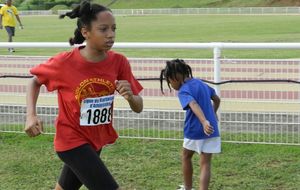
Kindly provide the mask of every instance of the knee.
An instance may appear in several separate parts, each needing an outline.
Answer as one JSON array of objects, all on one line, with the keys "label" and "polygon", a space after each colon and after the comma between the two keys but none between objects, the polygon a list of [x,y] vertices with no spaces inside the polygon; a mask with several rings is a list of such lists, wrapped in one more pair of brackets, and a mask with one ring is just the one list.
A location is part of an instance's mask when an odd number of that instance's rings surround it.
[{"label": "knee", "polygon": [[63,188],[57,183],[54,190],[63,190]]},{"label": "knee", "polygon": [[192,157],[194,152],[186,149],[183,150],[182,159],[185,160],[190,160]]}]

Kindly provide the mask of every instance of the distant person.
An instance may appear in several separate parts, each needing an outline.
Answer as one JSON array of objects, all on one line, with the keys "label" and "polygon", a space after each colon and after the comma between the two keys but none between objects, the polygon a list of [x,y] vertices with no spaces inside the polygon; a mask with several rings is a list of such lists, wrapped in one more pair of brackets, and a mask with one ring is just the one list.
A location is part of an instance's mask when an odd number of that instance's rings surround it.
[{"label": "distant person", "polygon": [[[15,36],[15,28],[16,24],[14,16],[15,17],[19,23],[21,29],[23,29],[23,26],[21,22],[20,18],[18,14],[18,11],[16,7],[12,5],[12,0],[6,0],[6,5],[3,6],[0,10],[0,29],[3,29],[3,25],[4,26],[8,34],[8,42],[12,42],[12,37]],[[12,48],[8,48],[9,52],[14,52],[16,51]]]},{"label": "distant person", "polygon": [[114,96],[117,91],[127,101],[132,111],[139,113],[143,108],[143,102],[142,97],[138,95],[143,88],[133,75],[130,65],[126,57],[121,54],[114,51],[110,50],[115,42],[116,22],[111,10],[98,4],[92,4],[87,1],[83,2],[71,11],[59,17],[62,18],[66,16],[72,19],[77,18],[77,26],[74,33],[74,37],[69,40],[71,45],[78,44],[82,44],[85,40],[86,44],[79,46],[68,52],[62,52],[30,70],[34,77],[28,84],[27,95],[27,114],[25,131],[31,138],[42,133],[42,124],[37,115],[36,110],[37,101],[41,85],[45,85],[49,91],[57,91],[58,99],[58,116],[55,123],[56,132],[54,140],[55,151],[64,164],[57,184],[54,190],[78,190],[83,185],[90,190],[114,190],[119,189],[119,186],[99,156],[102,150],[106,145],[114,143],[119,136],[113,127]]},{"label": "distant person", "polygon": [[198,79],[193,78],[191,68],[183,60],[175,59],[176,60],[167,61],[165,68],[161,71],[160,80],[162,94],[163,92],[163,80],[166,79],[168,86],[178,91],[178,97],[182,107],[186,111],[186,115],[184,125],[184,140],[183,145],[182,166],[184,181],[184,185],[180,187],[180,190],[192,190],[192,178],[193,174],[192,157],[196,151],[200,156],[200,190],[208,190],[211,174],[211,165],[212,153],[221,153],[221,141],[218,129],[217,115],[216,114],[220,104],[220,99],[216,94],[214,89],[210,87],[205,83]]}]

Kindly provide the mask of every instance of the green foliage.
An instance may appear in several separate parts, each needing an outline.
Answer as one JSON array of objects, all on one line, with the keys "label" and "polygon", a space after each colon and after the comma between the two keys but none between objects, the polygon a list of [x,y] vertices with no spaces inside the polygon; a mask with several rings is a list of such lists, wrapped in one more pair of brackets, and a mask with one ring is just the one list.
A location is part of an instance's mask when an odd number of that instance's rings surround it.
[{"label": "green foliage", "polygon": [[[287,0],[283,1],[277,0],[253,0],[249,1],[243,0],[183,0],[137,0],[92,0],[92,2],[99,3],[105,5],[109,5],[111,4],[110,8],[117,9],[138,9],[161,8],[189,8],[212,7],[254,7],[263,6],[267,7],[272,6],[297,6],[300,4],[293,0]],[[14,0],[14,4],[21,9],[36,10],[46,10],[50,9],[56,5],[65,5],[70,8],[73,4],[79,4],[80,0],[23,0]]]},{"label": "green foliage", "polygon": [[[13,0],[13,5],[18,7],[21,3],[25,1],[26,0]],[[5,3],[5,0],[1,0],[0,4],[1,3]]]},{"label": "green foliage", "polygon": [[17,0],[13,2],[15,3],[14,4],[18,9],[23,10],[48,10],[52,8],[57,5],[64,5],[69,8],[74,4],[76,4],[80,3],[80,0],[42,0],[44,1],[38,0]]}]

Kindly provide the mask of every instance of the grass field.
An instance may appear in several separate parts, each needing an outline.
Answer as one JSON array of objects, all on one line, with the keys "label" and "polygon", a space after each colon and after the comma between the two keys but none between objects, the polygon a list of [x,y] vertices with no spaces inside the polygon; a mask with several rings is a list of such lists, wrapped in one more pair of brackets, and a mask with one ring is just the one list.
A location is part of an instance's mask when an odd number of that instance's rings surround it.
[{"label": "grass field", "polygon": [[[166,16],[120,16],[116,17],[117,23],[117,35],[116,42],[300,42],[300,28],[298,27],[300,23],[298,16],[286,16],[282,15],[274,16],[259,16],[207,15],[170,15]],[[67,18],[63,20],[59,20],[56,16],[24,16],[22,18],[25,28],[24,30],[17,30],[14,41],[19,42],[67,42],[72,35],[75,28],[75,21]],[[120,51],[129,57],[161,57],[200,58],[212,58],[212,50],[186,50],[136,49],[121,49]],[[299,58],[300,50],[224,50],[221,55],[228,58]],[[15,55],[53,55],[63,49],[38,48],[40,49],[18,49]],[[4,29],[0,33],[0,42],[5,42],[7,38]],[[0,49],[0,54],[8,54],[7,49]]]},{"label": "grass field", "polygon": [[[244,144],[233,144],[223,143],[222,153],[214,157],[213,162],[213,174],[210,189],[214,190],[298,190],[300,186],[300,149],[296,146],[283,146]],[[119,139],[116,144],[103,149],[102,158],[120,185],[126,190],[174,190],[178,185],[182,183],[180,155],[182,141],[169,141],[126,139]],[[0,189],[7,190],[14,190],[18,189],[27,190],[37,189],[38,190],[48,190],[52,189],[59,175],[62,163],[55,154],[52,145],[53,135],[44,135],[34,138],[30,138],[22,134],[14,134],[0,133]],[[198,158],[196,155],[193,160],[195,169],[194,172],[195,188],[198,186],[197,178],[199,177],[199,170]]]}]

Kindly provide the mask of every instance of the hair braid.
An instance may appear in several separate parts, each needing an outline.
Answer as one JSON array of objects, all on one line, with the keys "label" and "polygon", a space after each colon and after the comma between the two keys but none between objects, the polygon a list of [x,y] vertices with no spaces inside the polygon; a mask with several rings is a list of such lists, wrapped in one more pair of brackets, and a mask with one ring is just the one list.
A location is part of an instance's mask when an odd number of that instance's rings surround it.
[{"label": "hair braid", "polygon": [[163,80],[165,79],[170,90],[171,90],[170,86],[170,82],[169,79],[177,79],[177,74],[181,74],[183,77],[184,78],[190,77],[193,78],[192,71],[191,67],[185,63],[185,61],[181,59],[174,59],[170,61],[166,61],[166,65],[164,69],[161,70],[160,79],[161,91],[164,95],[163,88]]}]

